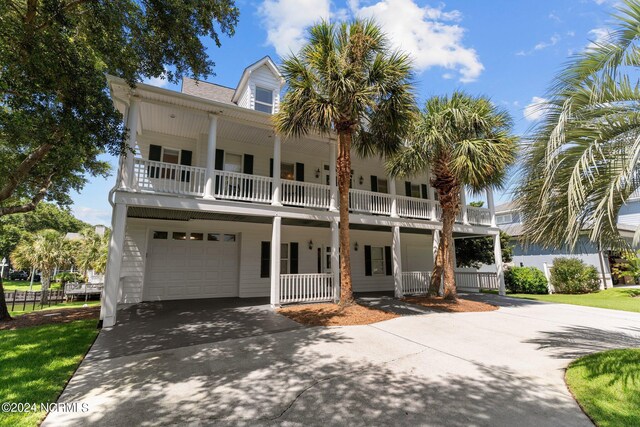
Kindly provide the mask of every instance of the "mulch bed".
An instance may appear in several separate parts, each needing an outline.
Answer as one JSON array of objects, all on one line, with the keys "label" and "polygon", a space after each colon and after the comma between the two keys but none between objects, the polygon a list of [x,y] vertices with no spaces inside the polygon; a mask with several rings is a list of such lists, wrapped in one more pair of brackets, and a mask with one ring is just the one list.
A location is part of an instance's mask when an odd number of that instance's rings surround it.
[{"label": "mulch bed", "polygon": [[407,297],[402,300],[405,302],[422,306],[432,309],[441,311],[454,313],[471,312],[484,312],[498,310],[497,306],[487,303],[460,298],[456,301],[445,300],[441,297],[435,297],[416,296],[412,297]]},{"label": "mulch bed", "polygon": [[364,325],[400,317],[396,314],[390,313],[356,304],[354,304],[344,307],[330,303],[321,303],[319,304],[298,305],[279,309],[279,313],[299,323],[310,326],[333,326]]},{"label": "mulch bed", "polygon": [[77,320],[94,319],[98,320],[100,311],[100,306],[94,306],[92,307],[68,308],[62,308],[58,310],[53,309],[49,310],[42,310],[13,317],[13,320],[5,322],[0,322],[0,330],[9,330],[42,325],[58,323],[69,323]]}]

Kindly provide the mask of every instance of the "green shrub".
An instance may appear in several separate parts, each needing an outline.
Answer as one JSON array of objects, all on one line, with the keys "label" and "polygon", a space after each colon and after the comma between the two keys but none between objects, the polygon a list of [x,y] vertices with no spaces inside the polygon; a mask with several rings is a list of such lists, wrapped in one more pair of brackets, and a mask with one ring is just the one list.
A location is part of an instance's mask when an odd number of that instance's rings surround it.
[{"label": "green shrub", "polygon": [[60,283],[63,285],[70,282],[77,282],[82,281],[83,277],[82,275],[76,272],[62,272],[57,274],[53,277],[54,282]]},{"label": "green shrub", "polygon": [[554,259],[551,269],[551,281],[556,293],[572,294],[589,293],[599,290],[600,286],[600,279],[599,274],[596,268],[586,264],[581,260],[577,258],[570,258],[560,257]]},{"label": "green shrub", "polygon": [[505,271],[505,284],[508,290],[514,293],[539,294],[544,294],[548,293],[548,288],[547,281],[542,271],[534,267],[511,267]]}]

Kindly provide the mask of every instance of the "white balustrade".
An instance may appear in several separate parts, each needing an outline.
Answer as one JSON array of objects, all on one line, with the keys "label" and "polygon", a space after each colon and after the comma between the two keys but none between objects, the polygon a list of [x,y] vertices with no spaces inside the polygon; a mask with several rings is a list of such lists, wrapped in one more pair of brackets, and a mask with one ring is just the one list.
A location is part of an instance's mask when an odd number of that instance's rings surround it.
[{"label": "white balustrade", "polygon": [[215,184],[215,198],[265,203],[270,203],[272,196],[272,179],[268,177],[238,173],[226,171],[216,171]]},{"label": "white balustrade", "polygon": [[468,219],[470,224],[479,225],[484,225],[488,226],[491,225],[491,215],[489,209],[471,206],[468,206],[467,209],[468,215]]},{"label": "white balustrade", "polygon": [[433,210],[432,208],[434,205],[439,206],[437,202],[430,200],[404,196],[396,196],[397,202],[398,215],[402,217],[421,219],[432,219]]},{"label": "white balustrade", "polygon": [[499,281],[496,272],[455,272],[456,287],[459,289],[476,289],[499,290]]},{"label": "white balustrade", "polygon": [[315,273],[311,274],[280,274],[280,303],[305,302],[313,302],[332,301],[334,297],[333,279],[331,273]]},{"label": "white balustrade", "polygon": [[202,196],[204,192],[204,188],[206,180],[205,168],[173,164],[137,158],[134,161],[134,171],[133,188],[140,191],[198,196]]},{"label": "white balustrade", "polygon": [[305,207],[329,209],[330,200],[330,186],[312,183],[288,180],[281,180],[282,194],[281,198],[282,204]]},{"label": "white balustrade", "polygon": [[404,295],[417,294],[426,294],[428,291],[431,275],[431,271],[412,271],[410,272],[402,272],[402,291]]},{"label": "white balustrade", "polygon": [[360,190],[351,189],[349,192],[349,209],[355,212],[359,212],[371,214],[390,215],[391,211],[391,197],[389,194]]}]

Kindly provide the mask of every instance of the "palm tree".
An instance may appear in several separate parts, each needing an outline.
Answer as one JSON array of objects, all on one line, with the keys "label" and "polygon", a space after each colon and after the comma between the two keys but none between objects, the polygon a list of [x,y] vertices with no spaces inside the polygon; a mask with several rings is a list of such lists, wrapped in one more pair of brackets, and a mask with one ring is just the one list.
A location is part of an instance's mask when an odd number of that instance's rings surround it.
[{"label": "palm tree", "polygon": [[429,295],[438,295],[441,275],[444,279],[444,299],[456,299],[453,250],[453,227],[460,208],[460,193],[468,188],[476,194],[490,187],[502,188],[507,170],[515,160],[517,138],[511,132],[511,117],[504,111],[499,109],[485,97],[474,97],[455,91],[451,96],[437,96],[429,99],[411,134],[411,139],[405,149],[389,160],[387,167],[392,176],[404,176],[424,173],[430,167],[433,174],[431,185],[436,189],[442,210],[442,234],[435,262],[429,291]]},{"label": "palm tree", "polygon": [[48,298],[48,293],[51,277],[55,268],[70,264],[72,257],[69,242],[65,239],[63,234],[53,230],[42,230],[35,235],[32,239],[25,239],[20,242],[12,254],[11,259],[21,267],[31,266],[41,271],[41,304],[47,303]]},{"label": "palm tree", "polygon": [[101,236],[89,227],[81,232],[82,238],[76,250],[75,258],[75,262],[77,266],[86,278],[88,271],[93,270],[97,272],[104,272],[104,255],[108,250],[108,235]]},{"label": "palm tree", "polygon": [[566,244],[573,248],[582,234],[588,233],[591,240],[603,247],[626,247],[626,242],[621,238],[617,228],[617,217],[620,208],[640,186],[640,172],[637,166],[640,155],[640,88],[636,77],[640,63],[640,4],[636,1],[626,0],[616,16],[614,26],[606,40],[591,44],[586,50],[574,56],[566,67],[556,78],[547,96],[548,101],[538,106],[544,117],[532,131],[523,164],[522,179],[516,193],[522,215],[526,240],[546,247]]},{"label": "palm tree", "polygon": [[364,156],[377,155],[384,156],[396,152],[402,145],[403,135],[408,129],[415,111],[410,60],[406,54],[391,50],[385,34],[372,20],[356,20],[349,23],[336,24],[325,22],[315,25],[309,30],[307,43],[298,54],[284,59],[282,69],[288,88],[275,119],[276,130],[285,136],[297,137],[314,131],[327,135],[338,133],[337,172],[340,208],[340,242],[341,304],[351,304],[352,298],[349,227],[349,190],[352,148]]}]

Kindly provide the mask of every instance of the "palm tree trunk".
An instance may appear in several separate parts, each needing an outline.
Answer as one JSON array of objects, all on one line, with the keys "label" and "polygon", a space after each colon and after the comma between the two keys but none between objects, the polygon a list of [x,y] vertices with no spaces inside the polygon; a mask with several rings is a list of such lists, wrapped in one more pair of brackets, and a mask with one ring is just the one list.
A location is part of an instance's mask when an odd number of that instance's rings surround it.
[{"label": "palm tree trunk", "polygon": [[4,289],[2,281],[2,277],[0,277],[0,321],[7,321],[12,320],[12,318],[9,313],[5,298],[4,291]]},{"label": "palm tree trunk", "polygon": [[434,267],[432,273],[428,294],[430,296],[438,296],[440,293],[440,289],[442,280],[443,266],[443,250],[442,239],[438,244],[438,248],[435,261],[434,259]]},{"label": "palm tree trunk", "polygon": [[351,129],[338,131],[339,141],[337,159],[337,173],[340,205],[339,208],[340,219],[339,226],[340,250],[340,278],[341,282],[340,303],[343,306],[351,304],[353,300],[350,254],[349,213],[349,191],[351,175],[351,160],[350,153],[352,137]]},{"label": "palm tree trunk", "polygon": [[443,275],[444,287],[443,297],[447,300],[457,300],[454,268],[453,245],[453,227],[458,209],[457,205],[455,209],[451,208],[447,209],[443,208],[443,212],[442,216],[443,226],[441,240],[443,267]]},{"label": "palm tree trunk", "polygon": [[50,283],[51,272],[49,271],[41,270],[41,294],[40,303],[43,305],[47,303],[48,301],[48,294]]}]

